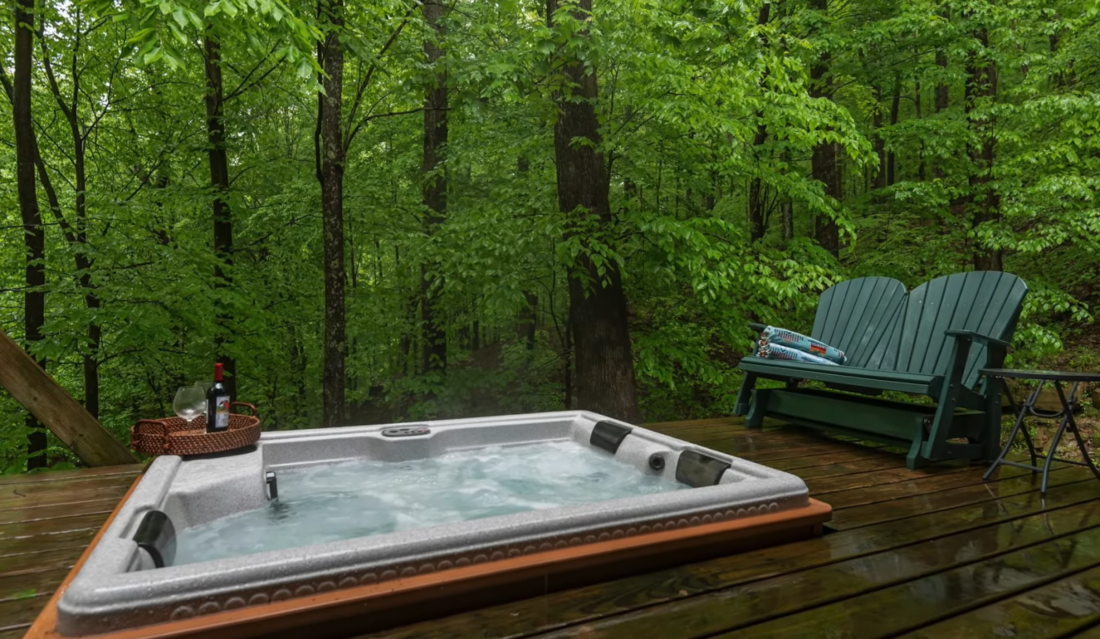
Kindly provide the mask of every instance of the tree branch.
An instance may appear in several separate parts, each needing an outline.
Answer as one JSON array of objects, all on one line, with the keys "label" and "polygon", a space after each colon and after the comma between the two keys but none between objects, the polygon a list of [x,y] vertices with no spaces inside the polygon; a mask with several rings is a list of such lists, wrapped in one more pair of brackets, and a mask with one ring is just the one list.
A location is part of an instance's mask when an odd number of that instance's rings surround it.
[{"label": "tree branch", "polygon": [[[393,31],[376,56],[365,76],[361,75],[359,79],[355,97],[348,115],[348,123],[355,120],[362,101],[363,96],[367,87],[371,82],[381,60],[397,39],[409,21],[414,11],[420,5],[418,0],[410,6],[398,27]],[[349,135],[344,143],[345,154],[349,148],[354,135]]]},{"label": "tree branch", "polygon": [[242,79],[238,86],[223,99],[223,104],[240,95],[249,89],[263,81],[269,75],[282,64],[283,60],[279,60],[250,84],[246,84],[252,76],[270,57],[274,53],[278,46],[278,41],[272,48]]},{"label": "tree branch", "polygon": [[[368,115],[363,118],[350,133],[348,139],[348,146],[364,125],[375,119],[405,115],[421,112],[424,110],[422,106],[417,108],[401,111],[378,114]],[[440,111],[445,109],[436,109]]]}]

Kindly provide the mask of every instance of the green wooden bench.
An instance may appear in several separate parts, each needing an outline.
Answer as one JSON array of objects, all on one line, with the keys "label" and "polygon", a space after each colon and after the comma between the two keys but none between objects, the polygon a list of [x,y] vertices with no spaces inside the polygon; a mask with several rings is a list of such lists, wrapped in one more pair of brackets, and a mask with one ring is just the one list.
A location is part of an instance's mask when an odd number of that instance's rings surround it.
[{"label": "green wooden bench", "polygon": [[[1000,385],[981,379],[980,369],[1001,367],[1028,289],[1017,276],[1000,272],[971,272],[942,277],[917,287],[906,296],[900,282],[886,278],[863,278],[839,284],[823,292],[811,336],[843,349],[850,360],[842,367],[744,357],[738,367],[746,373],[734,413],[746,416],[746,426],[759,428],[766,417],[908,448],[907,467],[914,469],[933,459],[956,458],[991,461],[998,454],[1000,426]],[[934,406],[876,398],[886,390],[927,396],[935,401]],[[754,388],[759,378],[785,381],[786,388],[768,389]],[[820,381],[831,390],[797,387],[800,380]]]}]

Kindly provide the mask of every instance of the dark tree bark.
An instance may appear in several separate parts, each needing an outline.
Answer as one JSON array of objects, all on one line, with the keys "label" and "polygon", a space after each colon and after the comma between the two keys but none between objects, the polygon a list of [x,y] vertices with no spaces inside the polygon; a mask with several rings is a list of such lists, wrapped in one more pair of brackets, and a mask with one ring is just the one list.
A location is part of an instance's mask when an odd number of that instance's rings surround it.
[{"label": "dark tree bark", "polygon": [[[86,199],[87,184],[86,169],[86,141],[93,127],[83,131],[79,115],[80,73],[73,73],[71,101],[67,101],[54,74],[45,39],[41,39],[43,66],[46,72],[50,90],[67,122],[71,139],[75,194],[75,225],[70,225],[61,211],[58,199],[36,144],[36,162],[41,183],[50,203],[50,209],[62,229],[67,242],[75,249],[74,259],[80,286],[85,292],[85,304],[91,318],[87,327],[88,350],[82,355],[85,409],[96,419],[99,415],[99,353],[102,337],[102,330],[96,318],[97,310],[103,306],[91,277],[91,270],[94,264],[88,245],[88,223]],[[72,69],[77,69],[77,57],[81,44],[81,31],[78,24],[72,51]]]},{"label": "dark tree bark", "polygon": [[[915,116],[917,120],[923,119],[922,106],[922,87],[919,81],[915,83],[914,94],[914,100]],[[926,180],[925,145],[923,138],[920,147],[920,155],[918,167],[918,180],[922,182]]]},{"label": "dark tree bark", "polygon": [[780,205],[781,227],[781,238],[784,243],[790,242],[794,237],[793,210],[793,202],[788,198],[784,198]]},{"label": "dark tree bark", "polygon": [[[33,129],[31,92],[34,27],[34,0],[17,0],[14,7],[15,33],[14,65],[12,87],[13,122],[16,157],[16,186],[22,221],[26,253],[24,305],[24,324],[25,346],[29,351],[33,344],[41,339],[45,316],[45,234],[40,214],[35,183],[35,146]],[[25,422],[28,429],[27,437],[28,469],[47,467],[47,436],[40,423],[28,413]],[[37,364],[46,369],[45,359],[36,357]]]},{"label": "dark tree bark", "polygon": [[[525,304],[521,307],[518,319],[519,337],[524,340],[528,351],[534,351],[537,322],[538,295],[533,291],[528,289],[523,292]],[[529,171],[529,159],[525,156],[519,156],[517,163],[517,171],[522,177]],[[628,193],[633,186],[628,179],[624,184],[624,190]],[[631,196],[627,195],[627,200]]]},{"label": "dark tree bark", "polygon": [[[1065,65],[1060,69],[1054,72],[1051,77],[1053,88],[1060,89],[1076,86],[1076,77],[1074,69],[1074,59],[1066,60]],[[1061,42],[1067,31],[1064,26],[1059,26],[1049,35],[1049,49],[1051,54],[1056,54],[1059,50]],[[1062,17],[1056,13],[1053,17],[1054,22],[1060,22]]]},{"label": "dark tree bark", "polygon": [[873,183],[873,188],[877,190],[885,188],[886,184],[886,156],[884,140],[881,133],[882,123],[881,98],[881,90],[878,84],[876,83],[872,85],[872,94],[874,101],[874,110],[872,119],[873,141],[873,149],[878,159],[878,168]]},{"label": "dark tree bark", "polygon": [[[442,42],[446,30],[442,22],[444,6],[439,0],[425,0],[422,6],[425,21],[433,27],[434,35],[423,42],[427,61],[435,71],[432,82],[426,89],[424,105],[423,202],[426,208],[425,233],[429,238],[434,235],[445,218],[447,207],[447,182],[445,156],[448,133],[448,101],[447,80]],[[421,322],[423,334],[423,344],[421,368],[423,372],[442,371],[446,369],[447,355],[446,333],[443,327],[438,306],[443,280],[436,262],[421,265]]]},{"label": "dark tree bark", "polygon": [[524,303],[519,315],[519,335],[525,341],[526,350],[530,351],[534,350],[536,334],[537,320],[538,296],[532,291],[524,291]]},{"label": "dark tree bark", "polygon": [[[965,105],[969,122],[977,142],[968,144],[968,153],[971,163],[971,169],[969,177],[970,194],[971,226],[975,229],[984,224],[994,222],[1000,218],[1000,199],[992,182],[992,174],[995,161],[996,145],[993,120],[988,115],[973,114],[980,102],[986,102],[997,95],[997,71],[995,63],[987,54],[989,43],[987,29],[981,27],[973,34],[982,50],[970,52],[967,62],[967,76],[965,84],[966,101]],[[1001,250],[983,246],[980,240],[976,240],[973,249],[973,263],[975,270],[1003,270],[1003,255]]]},{"label": "dark tree bark", "polygon": [[[794,239],[794,225],[793,200],[789,197],[782,197],[779,203],[780,225],[781,239],[785,246]],[[781,160],[785,165],[790,166],[791,162],[791,154],[789,149],[784,149],[781,155]]]},{"label": "dark tree bark", "polygon": [[[934,107],[935,113],[939,113],[949,108],[949,86],[946,81],[941,80],[935,87],[935,94]],[[937,49],[935,60],[937,66],[939,66],[946,71],[949,63],[945,50]]]},{"label": "dark tree bark", "polygon": [[[811,174],[814,179],[823,183],[826,195],[840,201],[843,196],[840,145],[835,142],[820,142],[813,150],[811,161]],[[839,256],[839,229],[835,220],[827,215],[818,213],[814,220],[814,236],[819,245],[837,257]],[[830,56],[826,53],[819,57],[811,67],[811,92],[814,97],[832,99],[833,95],[832,79],[829,75]],[[828,10],[828,0],[812,0],[811,5],[814,9],[824,12]]]},{"label": "dark tree bark", "polygon": [[[889,125],[893,126],[897,124],[899,116],[901,92],[901,81],[900,76],[896,75],[895,78],[891,107]],[[886,185],[890,186],[896,183],[895,166],[895,155],[893,151],[888,151],[886,158]]]},{"label": "dark tree bark", "polygon": [[343,0],[321,0],[317,10],[326,29],[324,41],[319,45],[319,61],[324,71],[322,82],[325,92],[318,96],[318,134],[316,138],[317,175],[321,188],[325,305],[324,354],[322,389],[323,407],[323,426],[328,427],[341,425],[345,418],[346,365],[347,347],[345,309],[345,290],[346,270],[344,254],[343,181],[346,162],[346,151],[342,121],[343,74],[344,56],[340,37],[345,21]]},{"label": "dark tree bark", "polygon": [[[935,63],[942,69],[940,79],[935,86],[934,95],[934,113],[938,114],[949,109],[949,86],[944,77],[949,66],[949,61],[946,51],[941,48],[937,48],[935,54]],[[932,172],[935,179],[942,179],[946,176],[941,160],[937,159],[933,164]],[[944,18],[949,19],[950,13],[944,12]]]},{"label": "dark tree bark", "polygon": [[[218,261],[215,270],[216,287],[223,289],[231,287],[231,280],[225,268],[232,265],[232,251],[233,235],[231,211],[228,200],[229,182],[229,171],[225,140],[224,99],[220,51],[220,44],[212,26],[208,26],[204,39],[206,91],[205,99],[209,164],[211,184],[214,196],[212,201],[214,250]],[[226,347],[231,317],[222,304],[219,308],[216,324],[215,347],[217,361],[222,363],[225,376],[224,383],[231,396],[238,397],[235,360],[227,351]]]},{"label": "dark tree bark", "polygon": [[[717,172],[712,170],[710,173],[710,187],[703,192],[701,204],[703,210],[707,212],[713,211],[717,201],[719,185],[719,181],[717,176]],[[631,182],[631,186],[635,192],[637,190],[635,185]]]},{"label": "dark tree bark", "polygon": [[[765,225],[765,212],[766,188],[761,177],[757,176],[751,179],[749,193],[749,215],[750,241],[754,242],[763,238],[766,230]],[[761,162],[762,147],[767,139],[767,129],[764,123],[764,115],[762,111],[758,111],[756,115],[758,123],[753,142],[753,150],[757,163]],[[770,3],[764,3],[759,10],[757,26],[766,25],[769,19],[770,11]],[[762,48],[766,48],[768,44],[766,36],[761,35],[760,42]],[[767,70],[759,81],[762,89],[767,77]]]},{"label": "dark tree bark", "polygon": [[[627,303],[621,273],[614,262],[605,262],[602,276],[590,256],[582,251],[569,275],[570,318],[575,356],[575,399],[577,407],[633,422],[640,417],[637,406],[632,353],[628,326]],[[596,73],[574,58],[569,58],[561,67],[572,95],[556,95],[558,112],[555,128],[555,152],[559,209],[569,220],[566,233],[571,236],[581,232],[577,226],[593,224],[606,229],[612,222],[609,200],[609,177],[600,148],[601,140],[595,108],[598,91]],[[576,20],[590,19],[592,0],[580,0],[573,11]],[[557,0],[547,0],[547,24],[553,28],[559,4]]]}]

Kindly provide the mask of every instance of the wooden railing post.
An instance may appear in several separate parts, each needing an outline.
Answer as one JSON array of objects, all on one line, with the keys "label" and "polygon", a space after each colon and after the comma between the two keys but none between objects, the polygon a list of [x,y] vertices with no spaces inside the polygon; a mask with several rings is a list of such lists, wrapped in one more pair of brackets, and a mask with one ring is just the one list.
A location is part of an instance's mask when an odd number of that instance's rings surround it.
[{"label": "wooden railing post", "polygon": [[51,377],[14,341],[0,330],[0,384],[79,457],[90,466],[104,466],[136,463],[135,459],[125,446],[116,439]]}]

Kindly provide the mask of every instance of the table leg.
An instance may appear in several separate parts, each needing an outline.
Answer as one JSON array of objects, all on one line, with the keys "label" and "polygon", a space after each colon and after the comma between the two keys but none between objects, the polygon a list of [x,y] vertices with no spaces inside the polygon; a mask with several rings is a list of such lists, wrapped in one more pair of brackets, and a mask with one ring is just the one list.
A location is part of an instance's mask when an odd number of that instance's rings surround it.
[{"label": "table leg", "polygon": [[[987,480],[998,467],[1008,454],[1017,434],[1021,430],[1025,417],[1028,412],[1029,399],[1017,412],[1018,416],[1016,422],[1008,437],[1004,446],[996,459],[983,475],[983,480]],[[1030,437],[1027,432],[1026,428],[1023,428],[1024,436],[1030,452],[1033,466],[1037,465],[1036,453]],[[1004,392],[1008,396],[1011,407],[1016,410],[1016,404],[1008,388],[1007,384],[1004,384]]]},{"label": "table leg", "polygon": [[[1007,384],[1004,384],[1005,393],[1009,401],[1010,406],[1013,411],[1017,411],[1021,416],[1025,416],[1032,411],[1034,405],[1038,398],[1038,391],[1032,394],[1025,400],[1024,405],[1018,408],[1014,398],[1011,393]],[[1026,426],[1021,429],[1028,448],[1032,466],[1038,466],[1038,461],[1036,449]]]},{"label": "table leg", "polygon": [[1068,401],[1059,385],[1056,387],[1066,415],[1063,418],[1063,422],[1068,422],[1070,429],[1074,436],[1084,460],[1096,478],[1100,481],[1100,472],[1089,455],[1086,448],[1085,443],[1081,437],[1079,429],[1073,416],[1073,404],[1076,398],[1077,386],[1076,383],[1071,392]]}]

